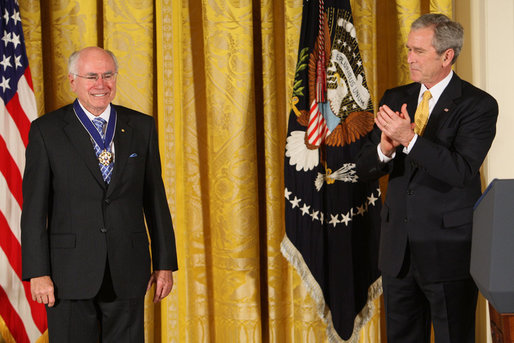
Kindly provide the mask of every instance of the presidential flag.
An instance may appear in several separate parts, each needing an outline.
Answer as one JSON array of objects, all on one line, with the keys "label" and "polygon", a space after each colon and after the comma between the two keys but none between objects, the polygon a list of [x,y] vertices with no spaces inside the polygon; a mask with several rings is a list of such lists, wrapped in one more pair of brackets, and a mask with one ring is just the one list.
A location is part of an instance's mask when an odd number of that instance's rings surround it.
[{"label": "presidential flag", "polygon": [[25,162],[25,150],[28,140],[30,122],[37,117],[37,109],[25,47],[18,2],[13,0],[1,0],[0,5],[0,35],[2,36],[0,44],[0,205],[0,316],[2,320],[0,326],[5,326],[16,343],[35,342],[45,331],[47,326],[44,306],[32,301],[29,284],[21,281],[21,263],[20,222],[22,206],[22,178]]},{"label": "presidential flag", "polygon": [[355,170],[356,157],[367,135],[371,132],[374,123],[373,106],[367,84],[352,17],[349,0],[304,0],[301,33],[287,134],[285,157],[285,212],[286,234],[281,244],[281,250],[286,259],[293,265],[316,303],[319,314],[327,326],[327,335],[330,342],[357,341],[361,327],[369,320],[373,313],[373,300],[381,294],[381,280],[377,265],[380,222],[381,195],[378,182],[365,183],[360,181]]}]

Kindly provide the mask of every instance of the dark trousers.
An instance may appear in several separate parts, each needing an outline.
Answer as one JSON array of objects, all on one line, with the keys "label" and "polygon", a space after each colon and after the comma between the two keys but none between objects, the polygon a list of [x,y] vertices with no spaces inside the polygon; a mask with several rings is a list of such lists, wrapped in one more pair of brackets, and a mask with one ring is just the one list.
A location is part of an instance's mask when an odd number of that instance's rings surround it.
[{"label": "dark trousers", "polygon": [[47,312],[49,343],[116,343],[120,342],[129,343],[144,343],[144,296],[133,299],[120,299],[115,296],[108,265],[106,270],[101,288],[97,296],[93,299],[77,300],[58,299],[53,307],[46,307]]},{"label": "dark trousers", "polygon": [[476,285],[471,278],[460,280],[440,282],[429,282],[424,281],[409,255],[399,277],[383,276],[384,301],[386,314],[386,330],[388,343],[430,343],[431,322],[434,325],[435,343],[475,343],[475,316],[478,292]]}]

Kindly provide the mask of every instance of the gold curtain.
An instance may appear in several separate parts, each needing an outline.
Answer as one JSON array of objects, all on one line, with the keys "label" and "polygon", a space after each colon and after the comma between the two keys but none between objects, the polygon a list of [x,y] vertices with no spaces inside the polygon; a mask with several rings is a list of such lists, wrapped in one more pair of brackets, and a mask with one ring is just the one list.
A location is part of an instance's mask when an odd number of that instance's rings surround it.
[{"label": "gold curtain", "polygon": [[[114,102],[152,115],[157,119],[164,178],[175,227],[180,270],[174,274],[175,284],[172,294],[155,307],[148,296],[145,305],[145,335],[148,342],[326,342],[325,326],[317,316],[315,307],[299,278],[280,253],[280,243],[283,237],[283,158],[289,101],[295,69],[302,12],[302,0],[115,0],[93,1],[67,0],[25,0],[20,3],[26,43],[40,115],[70,102],[74,99],[66,79],[67,58],[71,52],[88,45],[98,45],[113,50],[119,61],[118,93]],[[386,88],[409,82],[404,45],[411,21],[423,12],[438,11],[451,15],[452,0],[398,0],[394,2],[370,0],[351,0],[355,25],[373,100],[375,106]],[[360,342],[378,343],[385,340],[382,304],[377,299],[373,317],[361,333]],[[4,326],[3,336],[6,342],[10,342]]]}]

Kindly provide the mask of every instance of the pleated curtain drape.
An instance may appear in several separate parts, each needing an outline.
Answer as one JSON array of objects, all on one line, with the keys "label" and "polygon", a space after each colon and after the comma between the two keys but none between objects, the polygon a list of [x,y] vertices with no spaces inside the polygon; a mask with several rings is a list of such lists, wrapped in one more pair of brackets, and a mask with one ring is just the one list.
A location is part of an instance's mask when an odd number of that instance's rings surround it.
[{"label": "pleated curtain drape", "polygon": [[[280,253],[280,243],[284,234],[283,157],[302,13],[302,0],[109,0],[101,1],[65,0],[22,0],[20,4],[26,44],[40,115],[71,102],[74,98],[67,81],[67,58],[73,51],[89,45],[98,45],[115,52],[120,64],[117,93],[114,103],[130,107],[154,116],[157,120],[164,179],[175,228],[179,262],[173,293],[159,305],[153,305],[149,296],[145,305],[145,334],[147,342],[326,342],[325,328],[299,278]],[[352,0],[351,4],[360,47],[374,104],[386,89],[409,81],[405,44],[410,22],[421,14],[430,11],[452,15],[452,0]],[[386,342],[381,302],[376,300],[374,316],[362,332],[359,342]]]}]

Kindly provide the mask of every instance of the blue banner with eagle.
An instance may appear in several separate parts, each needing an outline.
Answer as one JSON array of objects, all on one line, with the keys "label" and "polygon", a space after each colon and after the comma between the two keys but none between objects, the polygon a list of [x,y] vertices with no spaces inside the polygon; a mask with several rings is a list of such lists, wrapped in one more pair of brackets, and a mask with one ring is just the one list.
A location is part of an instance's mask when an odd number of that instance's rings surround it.
[{"label": "blue banner with eagle", "polygon": [[285,212],[286,234],[281,244],[281,251],[285,257],[295,268],[316,304],[319,315],[327,325],[327,334],[330,342],[358,341],[359,331],[373,314],[373,300],[381,294],[381,280],[377,265],[381,202],[378,182],[366,183],[359,181],[355,168],[355,160],[367,134],[371,132],[374,122],[373,107],[358,46],[349,0],[304,0],[298,59],[291,101],[292,108],[289,118],[285,157]]}]

